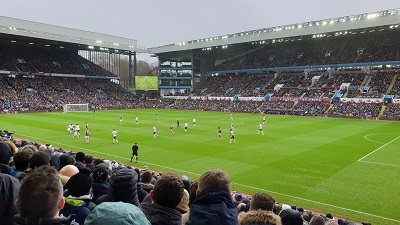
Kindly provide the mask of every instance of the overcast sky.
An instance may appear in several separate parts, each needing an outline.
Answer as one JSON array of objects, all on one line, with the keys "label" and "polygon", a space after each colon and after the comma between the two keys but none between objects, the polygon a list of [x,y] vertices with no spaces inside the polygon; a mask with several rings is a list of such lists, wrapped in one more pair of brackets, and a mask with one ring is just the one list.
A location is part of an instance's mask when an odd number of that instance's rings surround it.
[{"label": "overcast sky", "polygon": [[[400,0],[333,0],[329,1],[317,0],[203,0],[194,1],[186,0],[78,0],[59,1],[55,0],[0,0],[0,15],[15,18],[107,34],[138,40],[138,46],[148,48],[180,42],[262,28],[343,16],[389,9],[400,8]],[[138,58],[148,59],[144,55]]]}]

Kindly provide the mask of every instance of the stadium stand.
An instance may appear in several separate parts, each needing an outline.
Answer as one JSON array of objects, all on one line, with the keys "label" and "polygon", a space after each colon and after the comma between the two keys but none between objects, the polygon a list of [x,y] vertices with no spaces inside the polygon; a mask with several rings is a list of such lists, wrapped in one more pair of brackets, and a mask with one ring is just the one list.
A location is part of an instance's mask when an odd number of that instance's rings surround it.
[{"label": "stadium stand", "polygon": [[[0,43],[0,70],[13,72],[9,74],[0,75],[0,109],[2,113],[41,111],[61,111],[64,104],[71,103],[88,103],[90,109],[150,108],[274,114],[281,115],[343,117],[398,120],[400,116],[400,108],[398,102],[384,101],[385,95],[391,95],[395,98],[400,96],[400,83],[399,72],[394,68],[371,68],[369,71],[357,68],[338,69],[331,73],[326,69],[307,73],[296,71],[279,71],[248,74],[244,72],[205,77],[193,91],[172,94],[166,98],[151,96],[146,100],[131,93],[109,79],[95,79],[66,77],[45,77],[42,73],[51,74],[77,75],[114,78],[116,75],[80,56],[74,51],[49,49],[23,45]],[[293,41],[271,40],[265,45],[214,66],[214,71],[266,68],[311,65],[328,65],[346,63],[395,61],[399,60],[399,30],[393,29],[380,32],[366,32],[355,35],[339,35],[328,38],[299,38]],[[130,175],[132,179],[125,180],[136,205],[152,201],[153,197],[143,190],[139,175],[145,171],[105,159],[94,159],[95,170],[100,167],[112,177],[109,187],[120,181],[119,172]],[[83,167],[94,168],[81,162],[75,163],[76,153],[56,148],[51,157],[59,159],[59,163],[49,160],[49,164],[61,168],[61,158],[69,158],[68,162],[62,165],[74,165],[82,170]],[[282,212],[282,220],[287,212],[302,216],[304,222],[308,222],[315,212],[274,202],[274,212],[278,215]],[[36,142],[14,140],[13,142],[18,152],[29,151],[23,146],[32,145],[30,158],[42,145]],[[79,178],[86,182],[82,187],[69,183],[77,192],[84,191],[76,197],[88,195],[93,183],[88,175]],[[175,206],[167,211],[175,217],[179,218],[190,210],[191,205],[182,201],[182,205]],[[231,203],[235,202],[237,209],[235,216],[242,211],[248,211],[251,203],[250,198],[239,199],[235,197]],[[17,171],[11,156],[0,165]],[[1,142],[1,154],[16,155]],[[174,183],[181,198],[182,180]],[[85,201],[91,208],[85,209],[86,217],[95,206]],[[162,175],[153,171],[152,178],[157,181]],[[323,221],[329,221],[333,215],[327,214],[321,217]],[[187,77],[192,75],[182,71],[177,76]],[[170,85],[170,80],[161,80],[161,85]],[[161,76],[173,76],[170,74],[161,72]],[[29,169],[16,172],[29,173]],[[342,224],[344,220],[338,219],[337,223]],[[261,98],[253,101],[250,97]],[[190,192],[191,180],[189,186],[186,191]],[[341,88],[345,82],[349,86]],[[250,99],[238,99],[242,97],[249,97]],[[102,178],[102,182],[106,182],[107,178]],[[196,98],[190,99],[188,94]],[[63,193],[67,198],[69,193]],[[24,175],[18,177],[23,180]]]},{"label": "stadium stand", "polygon": [[290,42],[287,40],[282,42],[278,41],[271,41],[258,49],[249,53],[226,61],[214,67],[214,71],[220,71],[238,69],[245,69],[268,68],[291,66],[318,65],[365,62],[395,61],[399,60],[397,35],[399,34],[399,30],[392,29],[379,32],[370,32],[358,33],[358,35],[343,35],[327,38],[315,38],[311,37],[299,38]]}]

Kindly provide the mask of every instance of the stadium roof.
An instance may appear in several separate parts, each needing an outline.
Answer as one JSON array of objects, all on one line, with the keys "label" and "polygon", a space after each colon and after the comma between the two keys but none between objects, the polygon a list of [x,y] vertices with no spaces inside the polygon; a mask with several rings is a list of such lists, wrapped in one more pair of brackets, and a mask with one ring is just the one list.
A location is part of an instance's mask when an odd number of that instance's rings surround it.
[{"label": "stadium roof", "polygon": [[365,13],[356,15],[333,18],[319,20],[307,22],[292,24],[260,29],[213,37],[204,38],[195,40],[176,43],[164,46],[149,48],[150,53],[156,54],[206,48],[217,46],[219,46],[226,49],[229,45],[282,38],[315,34],[318,35],[323,35],[327,33],[345,31],[349,31],[366,28],[388,26],[398,26],[400,23],[400,9],[391,9],[382,11],[370,13]]},{"label": "stadium roof", "polygon": [[81,50],[102,50],[106,51],[110,50],[140,52],[148,52],[144,49],[137,48],[137,40],[92,32],[69,28],[35,22],[1,16],[0,17],[0,37],[3,39],[9,39],[14,42],[19,40],[24,41],[35,39],[42,44],[47,46],[52,45],[56,45],[63,48],[66,46],[72,46]]}]

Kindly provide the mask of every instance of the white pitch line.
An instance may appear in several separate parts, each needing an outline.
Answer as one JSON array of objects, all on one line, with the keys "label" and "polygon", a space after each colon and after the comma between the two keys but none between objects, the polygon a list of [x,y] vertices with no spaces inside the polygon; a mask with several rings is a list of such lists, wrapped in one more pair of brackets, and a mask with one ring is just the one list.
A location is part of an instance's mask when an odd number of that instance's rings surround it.
[{"label": "white pitch line", "polygon": [[[290,195],[264,189],[250,186],[234,182],[231,183],[244,187],[249,188],[251,188],[255,190],[260,190],[266,192],[273,193],[279,195],[301,200],[326,206],[344,210],[352,212],[369,216],[396,222],[400,222],[400,220],[397,220],[380,216],[363,212],[338,206],[333,205],[326,203],[320,202]],[[110,154],[96,151],[79,147],[74,146],[62,143],[51,141],[53,143],[59,144],[75,148],[84,150],[101,154],[106,155],[117,158],[125,159],[129,159],[127,158]],[[200,177],[200,174],[194,173],[187,171],[161,165],[145,162],[141,161],[141,163],[152,165],[164,168],[182,172],[195,175]],[[50,141],[45,139],[33,137],[32,136],[24,135],[19,134],[19,135],[27,137],[45,141]],[[400,136],[396,138],[400,138]],[[396,139],[392,140],[393,141]]]},{"label": "white pitch line", "polygon": [[386,144],[384,143],[372,140],[366,137],[373,135],[377,135],[375,134],[367,134],[369,135],[365,135],[364,138],[369,141],[372,142],[380,144]]},{"label": "white pitch line", "polygon": [[364,156],[357,161],[360,161],[372,154],[381,149],[387,145],[391,143],[399,138],[400,138],[400,136],[398,136],[398,137],[388,142],[375,150]]},{"label": "white pitch line", "polygon": [[366,161],[365,162],[364,160],[359,162],[368,163],[374,164],[387,166],[396,167],[400,167],[400,165],[391,164],[383,163],[376,162]]}]

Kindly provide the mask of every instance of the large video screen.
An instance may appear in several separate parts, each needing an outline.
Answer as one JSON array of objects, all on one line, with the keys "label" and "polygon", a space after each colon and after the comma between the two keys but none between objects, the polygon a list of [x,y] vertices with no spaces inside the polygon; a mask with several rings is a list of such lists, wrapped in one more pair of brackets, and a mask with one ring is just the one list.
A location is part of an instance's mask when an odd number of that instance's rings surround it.
[{"label": "large video screen", "polygon": [[138,90],[158,90],[158,76],[135,76],[135,89]]}]

